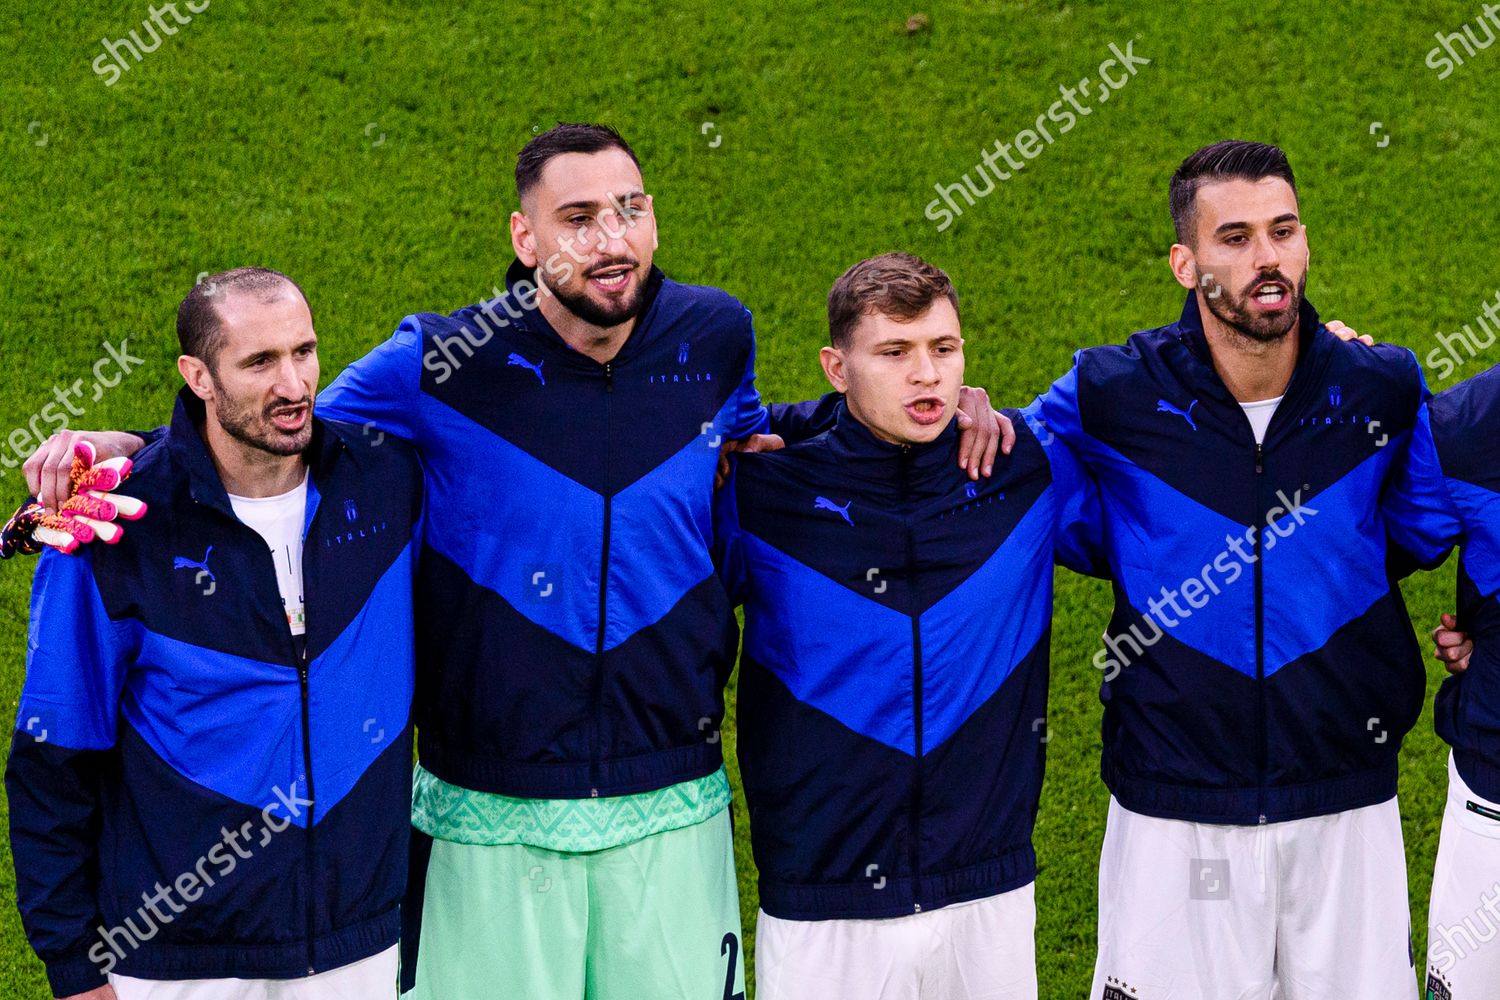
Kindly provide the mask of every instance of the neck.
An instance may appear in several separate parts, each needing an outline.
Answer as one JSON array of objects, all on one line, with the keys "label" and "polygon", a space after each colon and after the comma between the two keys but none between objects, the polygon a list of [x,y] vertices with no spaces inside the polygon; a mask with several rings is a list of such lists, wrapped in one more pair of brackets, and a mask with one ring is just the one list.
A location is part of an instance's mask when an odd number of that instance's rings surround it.
[{"label": "neck", "polygon": [[623,346],[634,327],[638,317],[633,316],[621,323],[611,327],[598,326],[580,317],[569,309],[541,283],[539,274],[537,280],[540,291],[537,297],[538,307],[544,317],[565,343],[578,352],[601,364],[611,361]]},{"label": "neck", "polygon": [[1282,395],[1290,381],[1299,356],[1300,346],[1300,317],[1286,335],[1272,342],[1259,341],[1222,322],[1204,303],[1200,292],[1199,305],[1206,339],[1215,368],[1221,379],[1238,402],[1244,403],[1261,401]]},{"label": "neck", "polygon": [[297,487],[305,477],[307,466],[302,454],[286,456],[276,455],[248,445],[231,436],[215,421],[211,419],[204,426],[205,438],[209,452],[226,492],[240,497],[259,498],[282,495]]}]

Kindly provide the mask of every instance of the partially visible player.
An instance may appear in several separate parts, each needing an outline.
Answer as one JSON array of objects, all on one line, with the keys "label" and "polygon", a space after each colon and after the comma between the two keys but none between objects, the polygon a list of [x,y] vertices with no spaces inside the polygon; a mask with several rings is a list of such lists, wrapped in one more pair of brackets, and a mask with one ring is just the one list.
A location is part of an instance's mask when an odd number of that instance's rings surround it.
[{"label": "partially visible player", "polygon": [[859,262],[838,279],[829,295],[830,344],[820,355],[827,378],[845,396],[827,433],[770,455],[741,456],[716,508],[719,559],[731,595],[745,606],[745,640],[739,680],[738,746],[761,890],[756,952],[760,1000],[1034,1000],[1037,994],[1034,947],[1036,859],[1030,842],[1043,777],[1054,557],[1080,571],[1090,570],[1099,554],[1097,495],[1067,448],[1022,427],[1015,450],[979,485],[958,469],[957,403],[965,365],[957,295],[943,271],[909,254],[892,253]]},{"label": "partially visible player", "polygon": [[[1459,618],[1443,623],[1465,633],[1439,646],[1459,646],[1472,637],[1472,654],[1462,670],[1445,680],[1436,698],[1435,722],[1438,735],[1450,745],[1448,794],[1442,825],[1429,910],[1426,995],[1431,1000],[1463,1000],[1494,995],[1500,976],[1500,434],[1500,370],[1499,366],[1441,393],[1424,408],[1413,435],[1409,461],[1387,499],[1388,524],[1395,540],[1428,564],[1440,563],[1454,543],[1462,545],[1457,584]],[[1466,648],[1442,658],[1462,660]]]}]

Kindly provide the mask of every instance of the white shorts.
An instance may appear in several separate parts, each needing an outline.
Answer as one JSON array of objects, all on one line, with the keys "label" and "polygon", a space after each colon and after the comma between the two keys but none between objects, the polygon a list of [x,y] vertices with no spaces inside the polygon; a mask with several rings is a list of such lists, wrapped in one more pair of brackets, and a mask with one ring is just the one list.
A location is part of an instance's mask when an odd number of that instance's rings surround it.
[{"label": "white shorts", "polygon": [[1417,984],[1411,948],[1407,879],[1397,800],[1329,815],[1259,826],[1236,826],[1161,819],[1130,812],[1111,799],[1099,873],[1099,953],[1090,999],[1103,1000],[1414,1000]]},{"label": "white shorts", "polygon": [[757,922],[756,957],[757,1000],[1036,1000],[1034,883],[1012,891],[919,914],[879,919],[783,920],[760,911]]},{"label": "white shorts", "polygon": [[[1479,1000],[1500,995],[1500,818],[1500,805],[1475,795],[1459,775],[1450,755],[1448,795],[1437,854],[1429,915],[1427,995],[1437,1000]],[[1470,803],[1488,812],[1489,816],[1470,808]]]},{"label": "white shorts", "polygon": [[119,1000],[394,1000],[397,994],[399,948],[394,946],[378,954],[357,962],[305,978],[278,980],[212,979],[171,981],[138,979],[110,974],[109,980]]}]

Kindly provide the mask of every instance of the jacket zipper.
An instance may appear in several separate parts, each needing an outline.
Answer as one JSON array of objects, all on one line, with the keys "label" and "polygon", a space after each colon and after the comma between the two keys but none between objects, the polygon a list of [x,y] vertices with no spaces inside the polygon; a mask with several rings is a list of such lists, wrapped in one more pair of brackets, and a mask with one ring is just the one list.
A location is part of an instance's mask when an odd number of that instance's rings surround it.
[{"label": "jacket zipper", "polygon": [[601,721],[604,677],[607,601],[611,537],[612,499],[609,484],[610,450],[609,446],[611,409],[610,402],[614,389],[612,363],[606,362],[603,367],[605,386],[604,413],[604,428],[603,525],[600,570],[595,674],[593,688],[593,743],[590,772],[591,782],[591,797],[598,798],[601,779],[602,726]]},{"label": "jacket zipper", "polygon": [[907,560],[907,577],[911,606],[913,653],[913,691],[914,751],[913,788],[909,819],[909,866],[911,872],[914,914],[923,912],[920,885],[920,817],[923,794],[923,682],[921,637],[916,572],[915,519],[908,509],[911,446],[903,445],[900,459],[900,483],[902,507],[906,522]]},{"label": "jacket zipper", "polygon": [[[307,602],[304,596],[304,630],[300,651],[295,638],[289,631],[298,670],[304,758],[307,788],[307,820],[305,846],[308,892],[306,904],[307,938],[307,976],[314,976],[316,967],[315,945],[316,933],[316,832],[314,824],[315,797],[310,719],[309,636],[307,630]],[[302,570],[305,595],[308,561],[306,539],[312,524],[310,520],[304,522]],[[316,517],[316,505],[312,513]]]},{"label": "jacket zipper", "polygon": [[307,934],[307,975],[312,976],[315,972],[315,832],[314,819],[315,797],[310,729],[310,709],[309,676],[307,649],[304,643],[298,666],[304,757],[306,773],[308,807],[305,858],[307,869],[308,892],[306,906]]},{"label": "jacket zipper", "polygon": [[1263,534],[1265,529],[1263,492],[1264,442],[1257,442],[1255,457],[1255,499],[1256,505],[1254,531],[1255,638],[1256,646],[1257,805],[1258,823],[1263,825],[1268,821],[1265,812],[1265,787],[1267,763],[1266,703],[1264,665]]}]

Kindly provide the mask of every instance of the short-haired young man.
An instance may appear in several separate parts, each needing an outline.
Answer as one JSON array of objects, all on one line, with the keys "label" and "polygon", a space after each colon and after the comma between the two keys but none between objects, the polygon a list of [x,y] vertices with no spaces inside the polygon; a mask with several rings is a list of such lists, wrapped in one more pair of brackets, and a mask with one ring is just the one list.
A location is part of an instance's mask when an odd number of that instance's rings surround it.
[{"label": "short-haired young man", "polygon": [[1012,410],[1019,441],[991,478],[974,484],[957,468],[958,434],[954,420],[964,364],[957,295],[943,271],[909,254],[893,253],[859,262],[837,280],[828,298],[831,345],[822,349],[824,373],[844,398],[827,433],[775,453],[741,456],[716,508],[719,558],[730,594],[745,606],[745,638],[739,685],[739,751],[761,888],[756,954],[760,1000],[1029,1000],[1036,997],[1032,831],[1042,782],[1054,557],[1085,572],[1098,551],[1096,495],[1064,445],[1044,445]]},{"label": "short-haired young man", "polygon": [[191,290],[178,311],[183,388],[166,435],[138,454],[133,477],[119,491],[147,502],[151,512],[113,545],[89,545],[78,556],[44,552],[34,581],[27,674],[6,774],[12,844],[22,919],[56,996],[97,1000],[314,1000],[395,996],[400,902],[405,885],[413,667],[413,560],[421,494],[420,470],[410,448],[313,415],[319,370],[312,316],[299,287],[278,272],[247,267],[215,276]]}]

